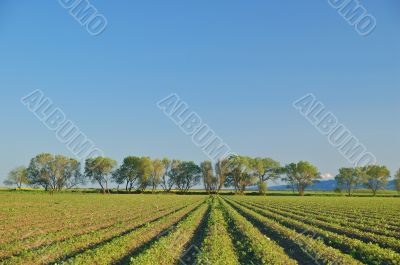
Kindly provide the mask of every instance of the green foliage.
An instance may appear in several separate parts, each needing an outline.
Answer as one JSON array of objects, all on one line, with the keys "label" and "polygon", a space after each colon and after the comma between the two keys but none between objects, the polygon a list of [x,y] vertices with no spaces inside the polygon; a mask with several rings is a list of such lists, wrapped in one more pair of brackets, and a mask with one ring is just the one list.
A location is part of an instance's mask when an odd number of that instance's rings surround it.
[{"label": "green foliage", "polygon": [[138,173],[138,178],[139,186],[138,188],[142,193],[150,183],[150,179],[152,171],[153,171],[152,166],[152,162],[150,158],[148,157],[141,157],[139,160],[137,171]]},{"label": "green foliage", "polygon": [[[302,249],[324,264],[361,264],[360,262],[367,264],[399,264],[400,260],[400,255],[391,249],[381,248],[379,245],[365,242],[345,235],[336,233],[316,225],[305,224],[304,220],[296,220],[291,217],[287,217],[281,214],[275,213],[261,206],[256,207],[242,201],[235,200],[235,206],[243,212],[245,216],[252,218],[269,229],[274,231],[282,237],[290,238],[295,244],[299,245]],[[312,235],[312,238],[307,237]]]},{"label": "green foliage", "polygon": [[310,163],[306,161],[301,161],[297,163],[292,163],[285,166],[285,168],[281,170],[287,176],[283,179],[287,181],[287,182],[298,190],[300,196],[304,195],[305,188],[311,185],[317,181],[320,177],[318,170],[315,166]]},{"label": "green foliage", "polygon": [[317,197],[269,196],[213,196],[190,195],[180,196],[164,194],[156,195],[112,195],[58,193],[50,197],[45,193],[0,192],[0,206],[2,218],[0,222],[3,237],[0,243],[0,259],[2,264],[72,264],[76,265],[91,264],[105,265],[110,264],[178,264],[181,259],[189,264],[196,260],[198,264],[348,264],[400,265],[399,214],[398,198]]},{"label": "green foliage", "polygon": [[339,170],[339,174],[334,178],[337,182],[339,187],[344,187],[346,190],[349,196],[351,196],[354,189],[358,185],[362,183],[363,171],[363,169],[358,167],[359,168],[340,168]]},{"label": "green foliage", "polygon": [[252,169],[251,159],[250,157],[234,155],[228,158],[228,164],[229,172],[226,181],[226,186],[233,186],[236,192],[242,194],[245,192],[247,187],[257,183],[257,179],[254,175]]},{"label": "green foliage", "polygon": [[38,155],[32,159],[27,170],[27,177],[30,184],[35,187],[41,186],[47,190],[55,191],[57,190],[59,191],[64,188],[68,188],[69,189],[85,183],[85,181],[81,173],[81,166],[79,162],[75,159],[66,157],[61,155],[52,155],[47,153],[43,153]]},{"label": "green foliage", "polygon": [[265,264],[288,265],[298,264],[297,262],[287,256],[283,249],[277,244],[265,235],[263,234],[250,222],[224,201],[222,201],[223,209],[226,214],[230,226],[231,233],[235,235],[235,239],[241,243],[236,245],[242,253],[246,258],[249,258],[253,260],[248,264]]},{"label": "green foliage", "polygon": [[250,165],[252,169],[253,175],[259,179],[258,188],[259,186],[259,193],[265,195],[265,194],[267,190],[267,185],[266,181],[273,180],[275,180],[279,178],[279,171],[281,167],[279,162],[274,160],[271,158],[253,158],[255,159],[250,159]]},{"label": "green foliage", "polygon": [[16,185],[18,189],[22,189],[21,188],[23,184],[27,184],[29,183],[28,178],[28,172],[26,167],[22,166],[15,168],[9,172],[9,173],[6,180],[4,182],[5,185],[10,186]]},{"label": "green foliage", "polygon": [[167,158],[163,158],[162,162],[164,166],[164,173],[162,177],[161,178],[161,187],[163,188],[164,192],[170,192],[175,184],[176,177],[178,166],[183,162],[179,160],[171,160]]},{"label": "green foliage", "polygon": [[177,167],[173,169],[174,173],[174,174],[169,177],[173,178],[175,184],[180,192],[186,192],[195,185],[196,185],[200,182],[201,176],[201,168],[191,161],[182,161]]},{"label": "green foliage", "polygon": [[43,153],[38,155],[31,159],[28,169],[28,178],[30,185],[34,186],[35,187],[42,186],[46,191],[51,183],[49,183],[50,175],[48,164],[54,159],[53,155],[52,155],[48,153]]},{"label": "green foliage", "polygon": [[85,165],[85,175],[94,183],[98,183],[102,189],[104,193],[109,193],[109,188],[108,188],[111,176],[117,164],[115,160],[105,157],[98,157],[94,158],[90,158],[86,160]]},{"label": "green foliage", "polygon": [[113,180],[118,184],[125,184],[125,190],[127,191],[131,191],[134,186],[135,183],[139,177],[138,169],[139,165],[140,158],[135,156],[129,156],[125,158],[124,159],[122,165],[116,170],[113,173]]},{"label": "green foliage", "polygon": [[215,164],[215,169],[217,186],[217,190],[218,194],[220,192],[222,187],[225,186],[227,186],[227,179],[229,175],[229,159],[225,158],[218,160]]},{"label": "green foliage", "polygon": [[267,189],[268,187],[266,182],[259,182],[258,185],[258,189],[260,194],[262,195],[266,195]]},{"label": "green foliage", "polygon": [[363,168],[363,182],[365,186],[371,190],[374,196],[376,195],[377,191],[384,188],[387,184],[390,178],[390,172],[386,166],[372,165]]},{"label": "green foliage", "polygon": [[154,159],[156,160],[152,160],[151,173],[150,177],[150,181],[149,181],[152,188],[152,192],[154,193],[157,187],[161,182],[162,175],[163,176],[164,176],[166,172],[166,166],[165,168],[166,163],[167,162],[159,159]]},{"label": "green foliage", "polygon": [[206,231],[206,235],[203,241],[201,249],[197,256],[197,264],[202,265],[210,265],[208,264],[223,265],[227,264],[234,265],[239,265],[238,255],[235,252],[233,244],[232,239],[229,234],[229,228],[227,223],[224,217],[223,211],[223,207],[217,198],[213,197],[211,201],[211,208],[209,217],[207,223]]},{"label": "green foliage", "polygon": [[[123,265],[129,262],[130,250],[139,249],[153,240],[157,236],[183,218],[194,209],[204,202],[206,196],[192,196],[188,195],[184,197],[169,195],[138,195],[127,196],[123,195],[109,196],[104,196],[96,194],[80,194],[60,193],[51,197],[51,203],[47,194],[21,194],[14,196],[5,196],[1,194],[0,206],[13,222],[8,224],[6,220],[0,219],[0,225],[5,228],[2,232],[3,238],[0,242],[0,254],[1,264],[28,264],[32,265],[47,264],[96,264],[100,265],[113,264],[120,259]],[[26,215],[31,218],[20,218]],[[18,231],[14,228],[18,224]]]},{"label": "green foliage", "polygon": [[217,177],[215,177],[212,164],[211,161],[205,161],[200,164],[200,166],[202,174],[204,187],[205,189],[208,193],[216,191],[218,187],[218,181]]},{"label": "green foliage", "polygon": [[[121,185],[127,193],[135,189],[140,192],[146,192],[147,187],[151,187],[151,192],[155,193],[158,187],[162,188],[164,192],[172,192],[174,188],[186,193],[194,186],[200,183],[200,178],[207,193],[221,193],[222,187],[233,188],[236,194],[246,194],[249,186],[257,186],[259,194],[266,195],[268,191],[268,182],[280,179],[287,182],[294,194],[296,189],[300,196],[304,195],[305,188],[315,183],[320,179],[318,169],[308,162],[304,161],[289,164],[284,167],[280,167],[280,163],[270,158],[251,157],[236,155],[221,159],[213,165],[210,161],[204,161],[198,166],[192,162],[167,159],[153,159],[146,157],[129,156],[124,159],[122,165],[116,169],[116,162],[110,158],[101,157],[86,159],[84,174],[80,173],[80,163],[74,159],[63,156],[46,153],[42,153],[31,159],[27,172],[27,183],[33,187],[42,187],[46,190],[58,190],[75,188],[80,184],[84,184],[86,179],[98,184],[104,192],[109,192],[110,181],[118,184],[118,193]],[[344,188],[349,196],[353,195],[353,191],[359,183],[370,189],[375,196],[377,191],[383,189],[390,178],[389,172],[385,166],[370,166],[362,168],[339,168],[339,174],[335,177],[339,188]],[[4,184],[22,186],[22,182],[17,183],[10,179]],[[400,191],[400,181],[396,181],[397,187]]]},{"label": "green foliage", "polygon": [[184,247],[189,241],[193,235],[197,226],[200,224],[201,220],[205,213],[207,209],[207,205],[203,204],[198,208],[194,211],[190,213],[187,217],[179,222],[166,236],[162,237],[153,244],[146,250],[142,253],[135,257],[131,258],[130,264],[166,265],[171,264],[175,264],[177,263],[181,253],[183,252]]}]

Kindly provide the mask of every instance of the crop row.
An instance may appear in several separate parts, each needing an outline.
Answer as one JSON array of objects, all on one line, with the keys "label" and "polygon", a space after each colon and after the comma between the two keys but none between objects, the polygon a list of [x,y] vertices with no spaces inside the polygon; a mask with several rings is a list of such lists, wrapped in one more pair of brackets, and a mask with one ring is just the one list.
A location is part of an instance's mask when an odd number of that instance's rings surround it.
[{"label": "crop row", "polygon": [[267,200],[259,199],[257,201],[267,204],[271,206],[284,207],[292,209],[297,209],[302,211],[323,213],[337,216],[343,219],[348,219],[355,222],[368,224],[372,225],[381,222],[390,228],[400,228],[398,206],[395,201],[380,198],[373,201],[370,199],[366,201],[365,198],[345,198],[346,200],[342,198],[330,198],[327,200],[323,198],[304,198],[300,201],[298,200],[294,202],[292,199],[286,199],[282,198],[276,199],[268,198]]},{"label": "crop row", "polygon": [[203,218],[208,208],[208,204],[203,204],[197,209],[188,215],[185,219],[180,222],[166,235],[160,238],[156,241],[147,249],[136,256],[131,258],[130,263],[131,264],[163,265],[176,264],[181,256],[185,248],[190,241]]},{"label": "crop row", "polygon": [[[356,220],[344,217],[341,217],[336,214],[330,213],[324,213],[313,210],[309,210],[302,208],[298,208],[280,205],[268,204],[268,209],[274,209],[294,214],[300,217],[307,218],[314,218],[317,220],[333,223],[343,226],[350,227],[362,230],[366,232],[374,233],[374,234],[387,236],[391,237],[400,238],[400,234],[399,231],[393,230],[391,229],[392,227],[385,225],[381,225],[377,226],[377,224],[381,224],[381,222],[374,221],[367,224]],[[260,201],[254,201],[255,204],[260,205],[267,206]]]},{"label": "crop row", "polygon": [[138,228],[148,227],[151,224],[163,218],[174,217],[182,213],[184,214],[198,203],[193,204],[188,207],[183,205],[187,204],[182,202],[171,209],[163,209],[155,213],[149,213],[141,216],[141,217],[126,223],[120,223],[116,222],[113,226],[108,227],[104,229],[96,230],[81,234],[73,237],[36,248],[31,249],[23,252],[19,255],[10,258],[3,261],[4,264],[26,264],[27,262],[30,264],[40,264],[44,261],[63,260],[75,257],[87,252],[91,253],[92,250],[104,245],[109,242],[112,242],[121,238],[125,238],[136,231],[142,231]]},{"label": "crop row", "polygon": [[[0,238],[0,244],[9,244],[13,241],[25,240],[29,237],[42,236],[42,234],[55,233],[67,229],[72,230],[83,227],[88,227],[92,225],[112,223],[118,220],[123,220],[129,218],[138,212],[129,211],[130,209],[145,210],[149,208],[156,208],[162,205],[174,204],[179,201],[175,198],[167,196],[162,200],[158,201],[146,199],[145,203],[141,202],[143,200],[107,200],[107,198],[95,201],[90,196],[81,198],[87,201],[82,204],[74,201],[70,202],[69,205],[64,205],[64,202],[56,197],[57,201],[50,206],[47,203],[37,204],[27,207],[23,207],[22,205],[18,205],[16,209],[19,214],[19,218],[13,222],[18,225],[10,226],[4,225],[4,221],[11,219],[11,217],[3,221],[1,227],[2,238]],[[30,218],[21,218],[21,215],[26,216]],[[45,207],[46,211],[41,210]]]},{"label": "crop row", "polygon": [[248,221],[234,209],[225,202],[222,202],[229,224],[231,224],[230,231],[237,234],[236,239],[240,242],[239,251],[242,253],[248,253],[246,258],[253,259],[253,264],[297,264],[297,262],[288,257],[288,256],[282,248],[269,238],[264,235]]},{"label": "crop row", "polygon": [[282,210],[275,209],[271,207],[268,207],[252,203],[248,203],[258,208],[267,210],[270,212],[274,213],[290,218],[294,220],[300,221],[313,226],[329,231],[339,234],[344,235],[361,240],[365,242],[372,242],[377,244],[385,248],[390,248],[396,251],[400,251],[400,240],[393,237],[384,236],[371,233],[367,232],[354,228],[316,219],[309,215],[304,215],[302,216],[297,214]]},{"label": "crop row", "polygon": [[281,224],[282,225],[301,233],[315,237],[321,238],[325,244],[338,249],[343,252],[349,254],[363,262],[370,264],[400,264],[400,255],[394,251],[389,249],[384,249],[375,244],[369,243],[368,244],[356,239],[354,239],[328,231],[322,229],[288,217],[271,212],[267,210],[258,208],[236,199],[236,203],[249,210],[257,213],[268,219]]},{"label": "crop row", "polygon": [[[150,216],[162,210],[166,210],[173,207],[170,206],[171,202],[175,202],[176,203],[171,205],[182,205],[182,202],[178,201],[165,200],[165,201],[160,202],[156,205],[149,203],[141,205],[141,207],[136,207],[136,211],[125,210],[124,214],[119,215],[115,215],[111,218],[104,219],[94,215],[93,218],[89,225],[84,222],[79,226],[74,227],[66,226],[66,227],[56,223],[48,222],[48,226],[58,228],[51,231],[48,230],[44,231],[39,229],[34,232],[27,235],[23,238],[16,239],[13,241],[0,244],[0,260],[12,255],[18,255],[22,250],[26,251],[32,248],[38,248],[42,245],[48,245],[58,241],[66,241],[67,239],[96,231],[117,229],[115,231],[123,229],[136,219],[140,219],[141,216]],[[188,202],[193,201],[193,199],[188,198]]]},{"label": "crop row", "polygon": [[[133,264],[156,265],[179,264],[220,265],[259,264],[292,265],[301,264],[400,265],[400,243],[394,220],[398,213],[393,213],[398,207],[398,201],[390,201],[386,207],[379,205],[382,199],[366,200],[355,198],[302,198],[239,196],[169,196],[150,195],[114,196],[81,195],[81,200],[59,194],[52,197],[53,202],[43,202],[43,197],[39,196],[24,204],[24,200],[13,202],[7,198],[6,209],[0,207],[0,216],[7,216],[8,211],[12,212],[12,220],[18,222],[17,214],[24,214],[16,225],[2,220],[0,229],[6,228],[4,235],[11,237],[0,239],[0,264],[72,264],[76,265],[93,264],[99,265],[114,264]],[[382,220],[392,214],[391,224],[387,225]],[[366,213],[369,201],[371,205],[371,217]],[[37,227],[36,231],[25,234],[31,227]],[[361,221],[351,214],[362,216]],[[41,217],[39,211],[46,208]],[[12,227],[17,227],[15,232],[10,231]],[[36,219],[30,219],[31,212]],[[375,215],[381,210],[382,216]],[[71,211],[75,203],[76,211]],[[367,226],[372,223],[375,227]]]},{"label": "crop row", "polygon": [[216,265],[226,265],[224,264],[236,265],[240,264],[235,250],[232,241],[232,239],[228,232],[228,226],[223,214],[219,200],[214,197],[211,202],[210,210],[210,214],[207,222],[206,235],[202,242],[202,246],[200,251],[197,256],[197,264],[202,265],[207,265],[211,264]]},{"label": "crop row", "polygon": [[169,230],[173,226],[195,210],[199,208],[199,203],[195,203],[195,204],[177,211],[172,214],[164,216],[151,222],[144,223],[142,226],[126,234],[112,239],[103,244],[79,254],[65,261],[66,264],[101,264],[122,263],[126,264],[134,253],[140,251],[143,246],[145,246],[158,238],[160,234],[162,234]]},{"label": "crop row", "polygon": [[[238,211],[238,212],[249,220],[262,231],[276,240],[278,240],[287,248],[296,250],[295,256],[303,260],[309,258],[309,263],[336,264],[344,264],[353,265],[362,263],[338,250],[326,245],[321,241],[312,237],[302,233],[298,233],[292,229],[284,226],[279,223],[260,214],[231,200],[227,200],[230,205]],[[299,253],[304,254],[301,258]]]},{"label": "crop row", "polygon": [[79,229],[73,229],[68,227],[60,228],[54,232],[40,233],[28,237],[21,240],[17,240],[7,243],[2,243],[0,246],[0,261],[10,256],[17,256],[24,252],[33,249],[33,251],[41,247],[47,247],[58,242],[64,242],[70,239],[88,234],[99,233],[108,234],[106,232],[117,233],[126,229],[130,229],[132,225],[136,223],[135,221],[139,221],[145,217],[155,217],[167,213],[167,211],[175,207],[168,207],[164,207],[160,209],[145,209],[140,213],[133,215],[129,214],[128,217],[122,216],[120,218],[116,217],[104,223],[103,220],[99,220],[94,224],[87,227],[83,226]]}]

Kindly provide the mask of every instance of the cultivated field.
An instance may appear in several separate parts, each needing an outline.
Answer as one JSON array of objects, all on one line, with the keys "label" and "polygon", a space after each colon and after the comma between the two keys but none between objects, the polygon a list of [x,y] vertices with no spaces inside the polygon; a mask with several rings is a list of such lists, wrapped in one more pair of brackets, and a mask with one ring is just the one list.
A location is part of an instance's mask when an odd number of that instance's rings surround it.
[{"label": "cultivated field", "polygon": [[355,264],[400,264],[400,198],[369,198],[273,196],[269,197],[251,196],[162,195],[113,195],[63,193],[52,195],[40,193],[18,193],[0,192],[0,264],[190,264]]}]

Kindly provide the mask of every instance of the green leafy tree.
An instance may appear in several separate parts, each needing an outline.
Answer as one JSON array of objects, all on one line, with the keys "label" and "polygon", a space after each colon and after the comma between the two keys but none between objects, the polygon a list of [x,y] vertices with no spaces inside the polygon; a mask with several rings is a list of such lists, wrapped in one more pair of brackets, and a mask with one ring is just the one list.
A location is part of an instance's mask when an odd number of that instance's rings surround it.
[{"label": "green leafy tree", "polygon": [[284,173],[286,175],[285,180],[290,182],[294,187],[296,187],[298,192],[300,196],[304,196],[304,192],[307,187],[317,182],[320,177],[318,170],[315,166],[308,162],[304,161],[301,161],[297,163],[292,163],[285,166]]},{"label": "green leafy tree", "polygon": [[186,192],[191,188],[196,185],[199,184],[201,177],[201,171],[200,167],[193,162],[191,161],[183,161],[185,162],[180,163],[176,169],[176,174],[174,174],[173,178],[175,179],[175,183],[177,187],[180,192]]},{"label": "green leafy tree", "polygon": [[117,189],[119,192],[120,185],[126,184],[125,187],[125,191],[128,191],[128,181],[125,182],[125,178],[121,170],[121,167],[120,167],[116,169],[112,172],[112,178],[111,176],[112,181],[116,183],[117,185]]},{"label": "green leafy tree", "polygon": [[125,190],[127,191],[131,191],[139,177],[139,171],[140,157],[133,156],[129,156],[125,158],[124,159],[122,165],[116,170],[113,173],[113,180],[118,184],[124,184],[125,186]]},{"label": "green leafy tree", "polygon": [[287,183],[287,188],[289,188],[291,189],[293,193],[295,193],[297,188],[296,184],[296,180],[294,178],[292,174],[287,174],[288,170],[288,165],[285,166],[280,168],[278,171],[281,177],[281,180]]},{"label": "green leafy tree", "polygon": [[251,166],[251,160],[249,157],[234,155],[229,158],[229,174],[227,180],[227,185],[234,187],[236,193],[243,194],[246,190],[247,187],[252,185],[256,183],[258,179],[253,176]]},{"label": "green leafy tree", "polygon": [[50,180],[51,176],[49,164],[54,158],[55,157],[51,154],[47,153],[43,153],[38,155],[31,159],[30,163],[27,170],[28,175],[27,173],[28,180],[31,186],[36,187],[42,187],[47,191],[50,185]]},{"label": "green leafy tree", "polygon": [[230,173],[229,163],[229,159],[228,158],[225,158],[218,160],[215,164],[216,179],[217,185],[217,193],[219,193],[223,186],[225,186],[227,183],[227,179]]},{"label": "green leafy tree", "polygon": [[55,155],[52,160],[49,161],[47,167],[49,174],[49,187],[52,192],[56,191],[57,190],[61,190],[61,189],[63,185],[63,176],[66,170],[66,169],[68,162],[68,158],[65,157],[60,155]]},{"label": "green leafy tree", "polygon": [[363,168],[363,182],[365,186],[366,187],[372,191],[373,195],[374,197],[378,191],[379,190],[384,188],[387,184],[390,178],[390,173],[389,169],[385,166],[373,165],[371,165]]},{"label": "green leafy tree", "polygon": [[86,160],[85,165],[85,175],[94,183],[98,183],[104,193],[109,193],[109,183],[113,172],[117,164],[115,160],[105,157],[98,157],[94,158],[90,158]]},{"label": "green leafy tree", "polygon": [[161,182],[161,178],[165,175],[166,169],[165,165],[163,161],[164,160],[156,159],[152,161],[152,162],[150,182],[152,189],[152,193],[154,193],[157,187]]},{"label": "green leafy tree", "polygon": [[146,188],[150,183],[151,178],[151,174],[153,170],[152,166],[152,162],[150,158],[148,157],[141,157],[139,161],[138,172],[139,190],[140,192],[144,192]]},{"label": "green leafy tree", "polygon": [[49,166],[48,164],[49,172],[49,177],[50,175],[49,182],[50,188],[53,192],[57,190],[59,191],[64,188],[70,189],[84,183],[84,180],[80,171],[81,171],[80,164],[77,160],[60,155],[56,155],[53,160],[49,161]]},{"label": "green leafy tree", "polygon": [[81,173],[81,167],[79,162],[75,159],[67,157],[60,155],[53,156],[52,154],[44,153],[36,156],[37,157],[32,158],[29,166],[27,170],[27,175],[29,182],[33,186],[41,186],[45,188],[45,190],[50,190],[51,192],[63,190],[61,189],[65,188],[69,189],[84,183],[84,179]]},{"label": "green leafy tree", "polygon": [[[296,180],[291,176],[293,175],[286,175],[282,177],[282,181],[285,181],[287,183],[286,187],[291,189],[294,194],[296,191]],[[283,169],[286,170],[286,167]]]},{"label": "green leafy tree", "polygon": [[15,186],[20,190],[23,184],[28,184],[28,173],[27,168],[23,166],[18,166],[20,167],[15,168],[9,172],[9,173],[6,180],[5,179],[4,184],[8,186],[12,186],[17,185]]},{"label": "green leafy tree", "polygon": [[250,159],[250,165],[253,172],[253,175],[258,179],[259,193],[262,194],[266,194],[267,188],[267,181],[271,180],[275,180],[279,178],[279,170],[281,167],[279,162],[274,160],[271,158],[256,158],[254,159]]},{"label": "green leafy tree", "polygon": [[218,184],[217,179],[214,174],[212,163],[211,161],[205,161],[200,164],[203,180],[203,182],[205,189],[207,192],[208,193],[214,192],[217,188]]},{"label": "green leafy tree", "polygon": [[358,185],[362,183],[362,181],[363,173],[362,168],[356,167],[358,168],[341,168],[339,169],[339,173],[335,178],[336,181],[339,187],[344,188],[347,192],[349,197],[350,196],[351,196],[353,191]]},{"label": "green leafy tree", "polygon": [[166,192],[170,192],[176,182],[178,171],[179,165],[183,162],[179,160],[170,160],[166,158],[163,159],[163,164],[165,168],[165,172],[161,179],[161,185],[165,193]]},{"label": "green leafy tree", "polygon": [[81,163],[75,159],[71,158],[69,158],[64,171],[62,181],[62,187],[65,188],[70,189],[86,183],[84,176],[81,172]]}]

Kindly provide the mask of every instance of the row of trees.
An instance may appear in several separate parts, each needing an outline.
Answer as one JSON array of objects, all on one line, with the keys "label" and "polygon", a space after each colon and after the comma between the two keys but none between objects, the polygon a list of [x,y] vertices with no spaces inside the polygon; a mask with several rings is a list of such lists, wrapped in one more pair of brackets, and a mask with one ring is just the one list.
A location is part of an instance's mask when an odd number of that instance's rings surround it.
[{"label": "row of trees", "polygon": [[[153,193],[160,186],[164,191],[169,192],[175,187],[181,192],[186,192],[195,185],[199,184],[201,177],[201,168],[192,161],[171,160],[166,158],[162,159],[152,159],[148,157],[143,157],[129,156],[124,159],[122,165],[111,174],[114,181],[119,185],[125,185],[126,191],[130,191],[134,188],[141,192],[150,187]],[[90,169],[86,168],[86,172],[90,172]]]},{"label": "row of trees", "polygon": [[85,184],[90,181],[99,185],[104,193],[110,193],[109,187],[111,182],[118,184],[118,187],[124,184],[126,191],[137,190],[141,192],[150,187],[154,191],[161,186],[164,191],[170,192],[174,187],[182,192],[186,192],[194,186],[200,183],[202,172],[200,167],[191,161],[187,161],[163,159],[152,159],[148,157],[142,157],[130,156],[125,158],[121,166],[117,168],[117,162],[111,158],[103,157],[91,158],[86,160],[83,174],[81,171],[81,164],[75,159],[59,155],[53,156],[52,154],[44,153],[32,158],[28,167],[19,167],[11,171],[4,183],[7,185],[15,185],[20,189],[23,184],[35,187],[41,187],[48,191],[54,192],[64,189],[70,189]]},{"label": "row of trees", "polygon": [[[363,186],[371,190],[374,196],[376,195],[377,191],[384,188],[387,184],[390,178],[390,172],[388,168],[384,166],[371,165],[366,167],[344,168],[339,169],[339,174],[335,178],[337,182],[339,187],[346,190],[349,196],[351,196],[354,190],[358,187]],[[395,173],[396,185],[396,189],[400,192],[400,169]]]},{"label": "row of trees", "polygon": [[[11,171],[5,183],[7,185],[16,185],[19,189],[24,184],[36,187],[42,187],[50,192],[73,188],[88,182],[97,183],[104,193],[109,193],[111,181],[127,191],[135,190],[141,192],[149,188],[154,192],[159,188],[168,193],[174,188],[181,192],[185,192],[202,182],[206,191],[210,193],[217,193],[224,187],[234,188],[236,193],[243,194],[249,186],[257,185],[260,194],[265,194],[267,190],[267,181],[284,180],[291,188],[302,196],[307,187],[319,181],[321,178],[317,168],[309,162],[302,161],[281,166],[279,162],[269,158],[253,158],[246,156],[234,156],[221,160],[214,164],[210,161],[205,161],[198,165],[191,161],[163,159],[152,159],[148,157],[127,156],[118,168],[115,160],[105,157],[100,157],[87,159],[82,173],[81,165],[77,160],[63,156],[44,153],[32,158],[28,167],[19,167]],[[339,168],[339,174],[335,177],[339,187],[346,190],[350,196],[355,188],[361,185],[370,189],[375,195],[378,190],[384,188],[390,178],[390,171],[384,166],[372,165],[367,167],[347,168]],[[400,191],[400,169],[396,174],[397,187]]]},{"label": "row of trees", "polygon": [[7,178],[3,183],[7,185],[15,185],[19,188],[21,188],[23,184],[35,187],[42,187],[48,190],[53,191],[60,190],[65,188],[69,189],[85,183],[83,176],[81,173],[81,165],[76,159],[70,158],[60,155],[55,155],[44,153],[36,156],[37,157],[32,158],[28,167],[21,166],[16,168],[10,172]]}]

